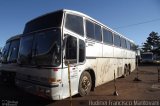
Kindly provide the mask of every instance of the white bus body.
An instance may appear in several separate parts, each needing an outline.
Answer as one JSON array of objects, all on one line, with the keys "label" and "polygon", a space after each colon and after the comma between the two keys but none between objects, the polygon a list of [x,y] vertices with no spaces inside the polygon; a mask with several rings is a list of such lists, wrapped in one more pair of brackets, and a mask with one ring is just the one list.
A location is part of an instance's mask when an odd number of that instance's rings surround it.
[{"label": "white bus body", "polygon": [[[114,79],[114,70],[115,72],[116,78],[124,75],[125,76],[131,72],[135,69],[135,59],[134,42],[130,40],[99,22],[92,18],[82,13],[70,10],[62,9],[64,10],[57,11],[62,13],[62,16],[60,15],[62,19],[60,25],[56,23],[57,27],[55,29],[55,25],[51,28],[47,27],[44,29],[40,27],[36,27],[35,22],[37,25],[46,24],[44,23],[38,23],[38,20],[47,19],[46,17],[53,16],[56,12],[44,15],[33,20],[26,24],[26,27],[24,31],[24,37],[22,37],[20,46],[19,57],[18,61],[21,66],[17,74],[16,79],[16,85],[23,88],[27,91],[37,95],[50,98],[56,100],[63,99],[69,97],[68,69],[67,62],[66,60],[71,59],[70,64],[71,93],[74,95],[78,93],[82,96],[88,95],[90,91],[94,89],[94,87],[101,85]],[[40,44],[40,40],[44,33],[51,39],[58,39],[53,41],[54,43],[50,47],[46,46],[47,38],[44,37]],[[29,47],[32,48],[30,58],[26,58],[30,56],[25,54],[28,54],[23,52],[23,50],[27,44],[33,46]],[[45,46],[50,49],[45,50],[48,52],[42,52],[45,44]],[[48,33],[53,33],[54,38],[52,38]],[[26,42],[31,38],[31,42]],[[58,38],[58,33],[61,38]],[[28,51],[29,46],[26,46]],[[50,53],[54,54],[51,57]],[[28,28],[32,27],[34,30]],[[49,63],[51,58],[53,60]],[[47,60],[48,63],[43,62]],[[33,49],[34,45],[36,49]],[[110,34],[108,38],[106,37]],[[48,43],[50,42],[48,39]],[[110,41],[107,40],[110,39]]]}]

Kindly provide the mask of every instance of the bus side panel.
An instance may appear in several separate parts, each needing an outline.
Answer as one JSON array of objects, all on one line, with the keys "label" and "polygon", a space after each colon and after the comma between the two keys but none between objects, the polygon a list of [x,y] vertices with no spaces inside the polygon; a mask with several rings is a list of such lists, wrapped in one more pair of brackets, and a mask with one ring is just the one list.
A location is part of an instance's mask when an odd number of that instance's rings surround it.
[{"label": "bus side panel", "polygon": [[123,55],[122,50],[121,48],[115,47],[114,48],[114,54],[113,52],[114,56],[113,54],[114,58],[122,58]]},{"label": "bus side panel", "polygon": [[113,56],[115,61],[112,63],[114,63],[115,71],[116,78],[122,76],[124,72],[124,64],[126,63],[125,54],[126,56],[126,51],[120,48],[116,47],[114,47],[114,54],[113,52],[114,56]]},{"label": "bus side panel", "polygon": [[131,56],[131,72],[135,70],[136,66],[136,53],[132,51],[130,51],[131,53],[130,52]]},{"label": "bus side panel", "polygon": [[87,40],[86,45],[86,57],[92,58],[101,57],[102,57],[102,44],[100,43],[96,43],[95,41]]},{"label": "bus side panel", "polygon": [[97,76],[96,74],[97,81],[96,82],[97,86],[112,80],[113,78],[114,65],[112,64],[113,60],[112,58],[98,58],[96,64],[97,62],[97,68],[96,66],[97,71],[96,69]]},{"label": "bus side panel", "polygon": [[101,58],[97,58],[96,61],[96,74],[97,72],[96,77],[97,79],[96,84],[99,85],[100,85],[109,81],[113,79],[113,75],[110,74],[112,74],[114,69],[112,61],[113,57],[113,47],[109,45],[105,45],[104,43],[103,48],[103,57]]}]

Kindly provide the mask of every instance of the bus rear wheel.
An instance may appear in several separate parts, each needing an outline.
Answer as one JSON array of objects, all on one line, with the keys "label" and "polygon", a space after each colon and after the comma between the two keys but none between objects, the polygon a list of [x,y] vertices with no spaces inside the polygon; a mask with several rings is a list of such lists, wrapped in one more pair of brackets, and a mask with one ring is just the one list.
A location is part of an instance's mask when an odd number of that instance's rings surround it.
[{"label": "bus rear wheel", "polygon": [[125,66],[124,71],[124,77],[129,76],[131,72],[130,71],[130,66],[128,65],[129,66]]},{"label": "bus rear wheel", "polygon": [[127,66],[124,66],[124,71],[123,78],[127,77],[128,75],[128,70]]},{"label": "bus rear wheel", "polygon": [[84,71],[81,76],[80,78],[79,85],[79,90],[78,88],[80,96],[84,96],[89,94],[91,90],[92,85],[92,81],[90,73],[86,71]]}]

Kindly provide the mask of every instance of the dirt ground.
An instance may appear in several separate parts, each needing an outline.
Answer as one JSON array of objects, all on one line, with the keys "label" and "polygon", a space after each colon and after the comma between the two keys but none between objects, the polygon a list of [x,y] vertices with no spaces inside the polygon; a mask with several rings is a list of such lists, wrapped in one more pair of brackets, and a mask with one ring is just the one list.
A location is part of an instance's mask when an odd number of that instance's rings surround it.
[{"label": "dirt ground", "polygon": [[[107,83],[95,88],[95,91],[91,92],[90,95],[84,97],[80,97],[76,95],[72,97],[72,106],[99,106],[99,105],[104,106],[110,105],[111,106],[115,106],[119,105],[120,106],[124,105],[129,106],[127,105],[134,106],[138,106],[142,105],[149,106],[151,105],[158,106],[160,105],[160,82],[158,82],[158,73],[157,66],[153,66],[145,65],[143,66],[139,66],[138,71],[139,72],[138,77],[141,81],[134,81],[137,75],[137,71],[132,72],[130,76],[128,76],[125,78],[118,78],[116,81],[116,85],[118,96],[114,96],[113,94],[115,90],[114,89],[114,81]],[[65,106],[70,106],[70,98],[64,99],[66,100],[53,101],[49,100],[29,94],[18,88],[13,86],[8,86],[1,83],[0,84],[0,105],[7,106],[7,103],[11,103],[16,104],[15,106],[27,105],[27,106],[31,105],[46,106],[60,106],[58,105]]]}]

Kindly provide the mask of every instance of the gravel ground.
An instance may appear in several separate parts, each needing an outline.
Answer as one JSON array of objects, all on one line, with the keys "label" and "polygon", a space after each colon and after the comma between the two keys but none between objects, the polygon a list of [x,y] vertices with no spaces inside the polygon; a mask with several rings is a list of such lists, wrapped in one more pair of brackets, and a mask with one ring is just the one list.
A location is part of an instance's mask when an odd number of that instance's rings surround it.
[{"label": "gravel ground", "polygon": [[[139,66],[138,71],[139,69],[139,79],[142,81],[134,81],[137,75],[137,71],[132,72],[130,76],[128,76],[125,78],[118,78],[116,81],[116,85],[118,96],[114,96],[113,94],[115,90],[114,89],[114,81],[107,83],[95,88],[95,91],[90,93],[90,95],[84,97],[80,97],[76,95],[72,97],[72,106],[79,106],[104,105],[102,106],[109,105],[113,106],[122,105],[127,105],[125,106],[132,105],[136,106],[143,105],[149,106],[152,105],[159,106],[160,104],[160,82],[158,82],[158,75],[157,66],[150,66],[147,65],[143,66]],[[20,106],[24,105],[29,106],[33,105],[44,106],[60,106],[58,105],[65,106],[63,105],[68,106],[70,105],[70,99],[68,98],[64,100],[56,101],[47,100],[43,98],[27,93],[20,89],[14,86],[12,86],[0,83],[0,105],[5,106]],[[8,103],[9,105],[6,104]]]}]

